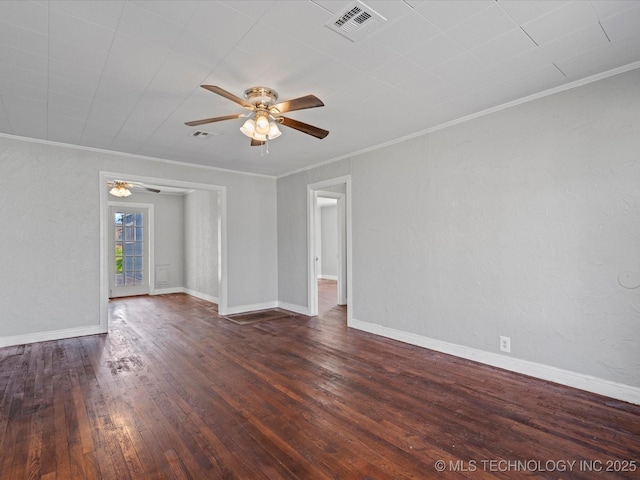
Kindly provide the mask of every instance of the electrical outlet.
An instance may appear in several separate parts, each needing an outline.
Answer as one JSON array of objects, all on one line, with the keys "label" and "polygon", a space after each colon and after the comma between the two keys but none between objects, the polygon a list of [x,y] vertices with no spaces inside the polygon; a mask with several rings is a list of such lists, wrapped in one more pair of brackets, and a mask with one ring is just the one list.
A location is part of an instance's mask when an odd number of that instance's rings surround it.
[{"label": "electrical outlet", "polygon": [[510,353],[511,350],[510,337],[502,336],[500,336],[500,351],[508,353]]}]

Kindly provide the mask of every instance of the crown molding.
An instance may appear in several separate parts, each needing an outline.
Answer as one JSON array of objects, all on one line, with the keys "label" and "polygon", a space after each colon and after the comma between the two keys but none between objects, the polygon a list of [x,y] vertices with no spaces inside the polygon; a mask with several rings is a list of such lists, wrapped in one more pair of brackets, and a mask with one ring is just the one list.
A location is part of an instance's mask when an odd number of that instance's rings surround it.
[{"label": "crown molding", "polygon": [[305,167],[288,172],[277,176],[277,178],[281,178],[311,170],[331,163],[346,159],[355,157],[369,152],[374,151],[411,139],[425,135],[456,125],[463,123],[494,113],[555,94],[592,83],[636,69],[640,67],[640,61],[638,61],[597,74],[577,80],[539,92],[514,100],[462,117],[392,140],[343,155]]},{"label": "crown molding", "polygon": [[64,147],[84,151],[88,151],[96,153],[121,156],[129,158],[158,162],[178,166],[185,166],[207,170],[222,172],[230,174],[246,175],[255,177],[259,177],[273,179],[277,178],[276,176],[228,169],[166,159],[104,149],[52,141],[48,140],[33,138],[4,133],[0,133],[0,138],[7,138],[26,142],[35,143],[59,147]]}]

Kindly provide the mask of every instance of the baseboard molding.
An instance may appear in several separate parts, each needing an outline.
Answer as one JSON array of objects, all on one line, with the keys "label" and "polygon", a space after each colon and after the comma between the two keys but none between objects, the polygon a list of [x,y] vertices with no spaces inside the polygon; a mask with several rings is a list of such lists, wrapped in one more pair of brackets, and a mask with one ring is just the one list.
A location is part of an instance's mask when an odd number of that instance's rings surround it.
[{"label": "baseboard molding", "polygon": [[614,382],[600,378],[574,372],[525,360],[518,359],[465,346],[454,344],[391,328],[358,320],[353,319],[348,323],[349,327],[436,351],[475,361],[492,366],[590,392],[631,403],[640,405],[640,388]]},{"label": "baseboard molding", "polygon": [[308,316],[308,308],[301,306],[284,302],[275,301],[256,304],[252,304],[232,307],[228,307],[225,315],[231,315],[275,308],[279,308],[303,315]]},{"label": "baseboard molding", "polygon": [[184,288],[182,288],[182,292],[195,297],[215,304],[219,304],[219,298],[206,294],[196,291]]},{"label": "baseboard molding", "polygon": [[338,277],[334,275],[320,275],[319,274],[318,279],[331,280],[337,281],[338,279]]},{"label": "baseboard molding", "polygon": [[278,307],[278,302],[274,301],[256,304],[243,305],[231,307],[227,307],[226,315],[230,315],[249,312],[269,309]]},{"label": "baseboard molding", "polygon": [[150,294],[151,295],[162,295],[167,294],[182,293],[186,293],[184,288],[182,287],[171,287],[169,288],[157,288],[153,290]]},{"label": "baseboard molding", "polygon": [[294,312],[295,313],[300,314],[305,316],[309,316],[309,311],[307,307],[305,307],[298,305],[288,303],[284,302],[278,302],[278,308]]},{"label": "baseboard molding", "polygon": [[93,326],[81,327],[34,333],[0,337],[0,348],[5,347],[41,342],[57,340],[82,336],[92,335],[108,333],[102,329],[100,325],[91,325]]},{"label": "baseboard molding", "polygon": [[172,288],[155,289],[150,295],[159,295],[179,293],[184,293],[195,297],[215,304],[219,304],[219,298],[193,290],[182,287],[170,287]]}]

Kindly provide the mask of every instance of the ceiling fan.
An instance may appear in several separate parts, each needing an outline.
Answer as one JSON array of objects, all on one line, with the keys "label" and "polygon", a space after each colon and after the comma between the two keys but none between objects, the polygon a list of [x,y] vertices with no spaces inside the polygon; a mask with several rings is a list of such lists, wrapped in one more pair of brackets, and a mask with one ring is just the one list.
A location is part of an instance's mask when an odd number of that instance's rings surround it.
[{"label": "ceiling fan", "polygon": [[108,182],[108,187],[110,188],[109,193],[114,196],[119,197],[127,197],[131,195],[131,190],[136,189],[145,190],[154,193],[161,193],[160,190],[148,187],[140,183],[136,182],[132,182],[116,180]]},{"label": "ceiling fan", "polygon": [[187,122],[185,124],[189,126],[196,126],[215,122],[241,118],[248,118],[240,129],[242,133],[251,138],[251,146],[261,146],[268,140],[274,139],[281,135],[278,125],[284,125],[320,139],[324,138],[330,133],[328,131],[281,115],[287,112],[324,106],[323,102],[314,95],[308,95],[275,104],[279,94],[272,89],[265,87],[251,87],[244,92],[244,99],[237,96],[217,86],[209,85],[200,85],[204,89],[217,94],[240,105],[250,112],[242,114],[233,114]]}]

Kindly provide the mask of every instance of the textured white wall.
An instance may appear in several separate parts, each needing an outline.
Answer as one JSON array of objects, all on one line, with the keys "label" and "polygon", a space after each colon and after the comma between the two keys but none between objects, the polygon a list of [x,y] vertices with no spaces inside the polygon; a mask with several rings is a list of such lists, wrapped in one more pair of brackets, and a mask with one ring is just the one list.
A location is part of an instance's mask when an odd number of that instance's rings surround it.
[{"label": "textured white wall", "polygon": [[212,297],[218,298],[218,192],[200,191],[195,191],[184,196],[184,233],[185,241],[184,245],[185,261],[184,275],[186,288]]},{"label": "textured white wall", "polygon": [[281,280],[279,297],[307,303],[299,290],[306,289],[304,254],[306,248],[304,212],[288,201],[303,202],[306,186],[320,176],[329,178],[351,173],[353,198],[353,319],[497,354],[499,335],[511,337],[512,357],[634,386],[640,386],[640,288],[629,288],[640,266],[640,69],[514,107],[314,170],[282,178],[278,181],[279,217],[291,220],[279,230],[281,268],[303,285],[289,286]]},{"label": "textured white wall", "polygon": [[272,302],[277,299],[276,195],[274,179],[161,162],[0,137],[0,313],[0,337],[12,336],[99,325],[100,290],[100,249],[99,172],[104,171],[226,186],[228,221],[227,227],[228,303],[230,307]]}]

